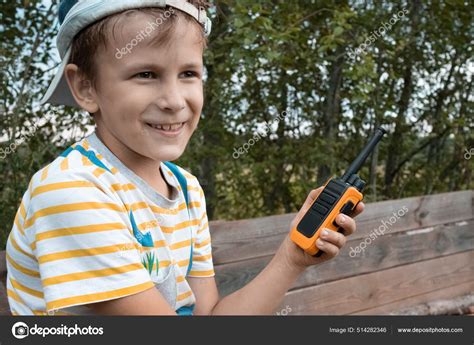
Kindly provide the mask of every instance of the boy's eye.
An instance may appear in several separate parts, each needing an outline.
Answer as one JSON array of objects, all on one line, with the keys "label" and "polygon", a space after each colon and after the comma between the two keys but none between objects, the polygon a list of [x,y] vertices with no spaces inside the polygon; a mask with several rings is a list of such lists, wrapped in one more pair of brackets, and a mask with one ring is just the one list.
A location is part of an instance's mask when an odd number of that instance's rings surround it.
[{"label": "boy's eye", "polygon": [[144,79],[150,79],[155,77],[156,75],[152,72],[146,71],[148,72],[141,72],[137,74],[136,73],[136,77]]},{"label": "boy's eye", "polygon": [[194,71],[186,71],[181,74],[186,78],[198,77],[198,73]]}]

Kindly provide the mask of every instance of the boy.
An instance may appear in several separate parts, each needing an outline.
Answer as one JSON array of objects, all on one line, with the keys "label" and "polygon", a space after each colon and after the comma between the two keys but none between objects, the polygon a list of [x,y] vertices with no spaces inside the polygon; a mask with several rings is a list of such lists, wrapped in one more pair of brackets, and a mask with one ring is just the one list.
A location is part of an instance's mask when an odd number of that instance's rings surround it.
[{"label": "boy", "polygon": [[[305,268],[334,257],[346,241],[343,235],[330,231],[317,246],[326,253],[319,258],[309,257],[287,237],[268,266],[249,285],[220,300],[214,277],[210,237],[203,192],[196,178],[170,162],[180,157],[198,123],[203,103],[202,75],[203,71],[202,56],[210,26],[202,1],[166,0],[159,1],[141,0],[63,0],[59,8],[60,26],[57,44],[63,61],[43,101],[79,107],[93,115],[96,126],[95,133],[73,145],[50,164],[34,175],[20,205],[7,245],[7,290],[12,314],[202,315],[219,314],[270,314],[280,303],[285,293]],[[355,229],[355,221],[341,214],[337,220],[349,236]],[[320,190],[313,190],[294,222],[298,221]],[[362,212],[362,203],[356,213]]]}]

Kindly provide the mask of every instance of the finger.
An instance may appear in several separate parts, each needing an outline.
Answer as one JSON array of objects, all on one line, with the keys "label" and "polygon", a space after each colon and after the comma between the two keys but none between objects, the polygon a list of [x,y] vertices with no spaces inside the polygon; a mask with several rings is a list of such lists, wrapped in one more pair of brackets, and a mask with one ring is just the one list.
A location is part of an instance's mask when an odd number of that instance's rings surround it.
[{"label": "finger", "polygon": [[335,245],[329,242],[325,241],[320,238],[316,241],[316,246],[326,254],[322,254],[325,255],[329,258],[331,258],[337,256],[339,252],[339,248]]},{"label": "finger", "polygon": [[333,244],[339,248],[339,249],[343,247],[346,243],[346,237],[342,234],[337,232],[324,229],[321,233],[321,234],[320,238],[324,241],[331,242],[329,243]]},{"label": "finger", "polygon": [[353,217],[355,217],[361,213],[365,210],[365,205],[362,201],[358,203],[355,209],[351,215]]},{"label": "finger", "polygon": [[336,222],[343,230],[344,228],[344,235],[348,236],[352,234],[356,229],[356,225],[355,220],[348,216],[343,214],[339,214],[336,218]]}]

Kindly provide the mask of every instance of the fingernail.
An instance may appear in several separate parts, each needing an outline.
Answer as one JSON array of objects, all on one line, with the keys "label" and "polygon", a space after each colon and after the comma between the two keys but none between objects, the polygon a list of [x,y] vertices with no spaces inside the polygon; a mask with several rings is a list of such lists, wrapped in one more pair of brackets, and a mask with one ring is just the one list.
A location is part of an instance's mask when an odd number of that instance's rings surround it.
[{"label": "fingernail", "polygon": [[325,237],[330,233],[326,230],[323,230],[322,232],[322,236]]},{"label": "fingernail", "polygon": [[324,242],[320,239],[318,239],[317,242],[318,247],[320,247],[324,246]]},{"label": "fingernail", "polygon": [[346,216],[342,214],[340,215],[340,219],[339,223],[342,224],[345,222],[346,218]]}]

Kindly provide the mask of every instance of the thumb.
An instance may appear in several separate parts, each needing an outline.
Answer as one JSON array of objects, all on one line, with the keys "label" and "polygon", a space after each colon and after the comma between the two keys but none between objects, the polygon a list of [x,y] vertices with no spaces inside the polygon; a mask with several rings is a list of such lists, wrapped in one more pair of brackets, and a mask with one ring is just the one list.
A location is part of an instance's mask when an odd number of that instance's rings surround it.
[{"label": "thumb", "polygon": [[310,207],[312,205],[323,189],[323,187],[318,187],[320,188],[315,189],[310,192],[303,205],[300,212],[303,211],[304,214]]},{"label": "thumb", "polygon": [[311,191],[305,201],[299,212],[298,212],[296,216],[293,220],[291,224],[291,228],[292,227],[296,226],[305,214],[308,209],[309,209],[323,189],[323,187],[321,187]]}]

